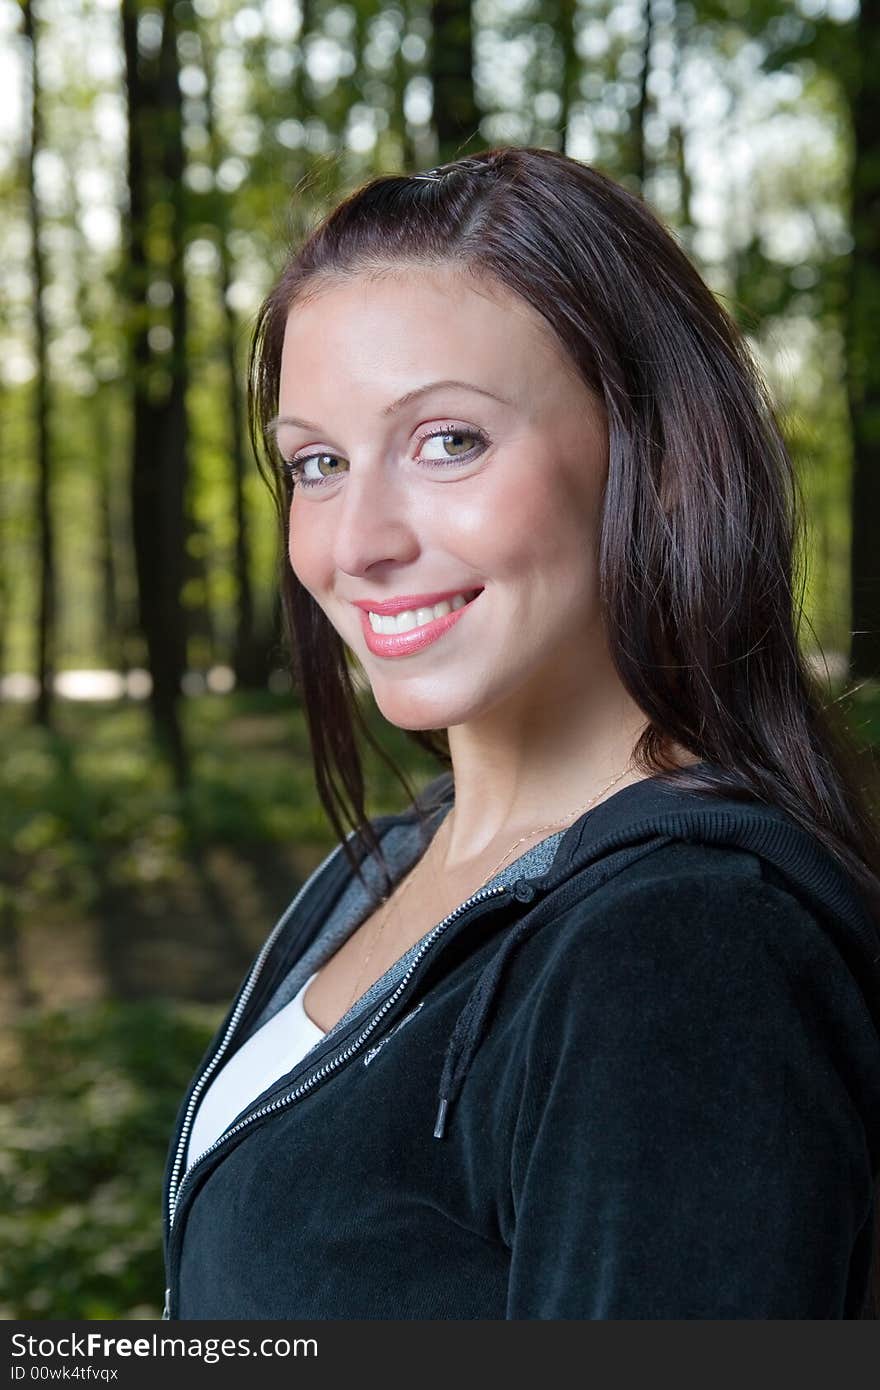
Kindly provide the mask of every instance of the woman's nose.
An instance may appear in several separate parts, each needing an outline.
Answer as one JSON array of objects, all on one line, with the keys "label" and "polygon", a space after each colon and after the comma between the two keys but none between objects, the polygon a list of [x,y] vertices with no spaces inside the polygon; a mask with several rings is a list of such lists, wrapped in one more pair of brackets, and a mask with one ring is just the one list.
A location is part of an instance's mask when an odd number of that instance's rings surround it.
[{"label": "woman's nose", "polygon": [[338,507],[333,509],[334,534],[332,543],[334,564],[338,570],[350,574],[360,574],[380,561],[409,559],[416,545],[406,498],[392,480],[393,471],[379,458],[367,462],[351,464],[341,489]]}]

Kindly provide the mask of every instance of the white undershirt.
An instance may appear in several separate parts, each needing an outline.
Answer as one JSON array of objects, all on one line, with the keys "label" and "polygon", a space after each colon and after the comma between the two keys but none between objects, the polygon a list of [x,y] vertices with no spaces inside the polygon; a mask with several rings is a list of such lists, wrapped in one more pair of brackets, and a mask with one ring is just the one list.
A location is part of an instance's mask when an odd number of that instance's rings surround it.
[{"label": "white undershirt", "polygon": [[205,1151],[226,1129],[234,1118],[273,1082],[292,1069],[308,1051],[327,1035],[306,1014],[302,998],[317,973],[316,971],[303,985],[297,995],[252,1034],[215,1076],[199,1101],[188,1144],[186,1163],[187,1167]]}]

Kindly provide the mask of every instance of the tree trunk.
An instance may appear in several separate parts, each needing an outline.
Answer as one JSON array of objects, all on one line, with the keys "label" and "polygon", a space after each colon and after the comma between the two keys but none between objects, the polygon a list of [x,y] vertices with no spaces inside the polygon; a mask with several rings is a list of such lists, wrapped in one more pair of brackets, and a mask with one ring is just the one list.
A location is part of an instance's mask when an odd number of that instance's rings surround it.
[{"label": "tree trunk", "polygon": [[415,171],[419,165],[417,142],[413,137],[405,112],[406,93],[411,74],[410,66],[404,54],[402,44],[407,33],[413,10],[408,0],[402,7],[403,19],[398,46],[396,50],[392,75],[390,79],[392,93],[389,105],[389,133],[395,137],[400,151],[400,168],[405,171]]},{"label": "tree trunk", "polygon": [[480,113],[474,97],[471,6],[468,0],[433,0],[430,9],[432,32],[429,69],[433,93],[433,122],[437,138],[437,163],[443,163],[466,155],[484,147],[479,132]]},{"label": "tree trunk", "polygon": [[859,19],[854,22],[853,83],[849,94],[852,125],[851,228],[853,247],[849,263],[848,301],[845,326],[847,391],[853,448],[851,495],[852,536],[851,545],[851,622],[850,679],[880,678],[880,357],[876,349],[877,319],[880,308],[880,0],[862,0]]},{"label": "tree trunk", "polygon": [[639,98],[631,118],[631,135],[633,170],[640,191],[643,195],[647,172],[647,158],[645,132],[645,125],[649,104],[648,84],[650,73],[651,50],[653,39],[653,21],[652,0],[643,0],[643,14],[642,64],[639,82]]},{"label": "tree trunk", "polygon": [[561,104],[559,121],[560,139],[560,151],[566,153],[569,145],[567,134],[574,104],[578,97],[578,82],[581,70],[581,63],[576,48],[576,29],[579,12],[577,0],[559,0],[559,38],[561,62],[560,89]]},{"label": "tree trunk", "polygon": [[[218,286],[223,325],[222,352],[225,361],[229,422],[229,450],[235,526],[234,563],[236,594],[236,617],[232,661],[237,686],[245,688],[264,687],[268,672],[265,653],[260,647],[255,634],[249,522],[245,484],[247,465],[246,431],[237,350],[239,327],[230,299],[233,270],[229,242],[230,219],[227,196],[218,190],[213,203],[215,236],[220,265]],[[216,174],[221,161],[213,98],[214,74],[213,57],[207,35],[202,33],[201,42],[206,88],[206,121],[212,168]]]},{"label": "tree trunk", "polygon": [[52,466],[49,432],[49,394],[46,320],[44,307],[45,269],[41,239],[42,221],[35,181],[35,158],[42,144],[42,118],[37,35],[31,0],[22,0],[24,31],[29,44],[31,65],[31,126],[27,157],[27,176],[33,291],[34,346],[36,362],[36,379],[33,405],[37,463],[36,528],[38,561],[37,696],[35,711],[35,722],[48,727],[52,720],[56,626],[55,540],[51,504]]},{"label": "tree trunk", "polygon": [[[183,154],[174,3],[164,3],[162,43],[157,60],[139,54],[137,39],[137,0],[121,0],[129,122],[128,157],[129,192],[128,249],[133,407],[131,490],[132,525],[140,616],[152,682],[151,709],[158,742],[170,759],[178,787],[187,781],[188,767],[179,714],[181,680],[185,666],[185,632],[181,599],[184,560],[186,469],[185,352],[186,306],[183,278]],[[164,263],[155,269],[171,284],[171,351],[154,351],[149,339],[148,289],[154,268],[147,253],[150,214],[165,216],[158,242],[167,247]]]},{"label": "tree trunk", "polygon": [[679,108],[678,115],[672,126],[671,135],[678,181],[679,197],[680,236],[685,249],[690,253],[693,247],[694,228],[692,208],[693,196],[693,183],[687,156],[686,131],[686,119],[682,79],[687,41],[686,23],[681,4],[676,0],[674,22],[674,53],[672,75],[674,88],[678,95]]},{"label": "tree trunk", "polygon": [[71,228],[74,245],[73,266],[76,283],[77,321],[88,335],[89,345],[83,355],[83,364],[96,382],[96,388],[88,401],[90,432],[94,445],[90,460],[94,470],[96,514],[96,556],[99,579],[98,607],[99,617],[98,641],[103,660],[112,671],[126,671],[125,649],[120,611],[116,550],[117,534],[114,500],[113,432],[108,411],[111,387],[99,380],[95,335],[100,316],[94,310],[90,272],[91,249],[83,230],[83,209],[77,188],[77,168],[71,163],[66,168],[67,192],[71,210]]},{"label": "tree trunk", "polygon": [[[10,533],[7,512],[11,490],[5,484],[4,454],[2,433],[0,433],[0,539],[0,600],[0,692],[2,692],[2,680],[6,667],[6,649],[10,622],[11,592],[9,557],[5,542]],[[6,388],[4,383],[0,380],[0,431],[6,418],[5,407]],[[0,332],[4,325],[0,324]]]}]

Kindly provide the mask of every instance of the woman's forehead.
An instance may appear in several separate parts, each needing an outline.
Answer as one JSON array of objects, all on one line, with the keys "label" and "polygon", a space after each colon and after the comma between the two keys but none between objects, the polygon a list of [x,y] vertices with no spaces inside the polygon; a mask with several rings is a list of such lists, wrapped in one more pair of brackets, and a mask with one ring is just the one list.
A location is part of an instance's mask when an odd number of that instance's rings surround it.
[{"label": "woman's forehead", "polygon": [[362,275],[324,285],[319,293],[291,306],[288,314],[282,356],[282,376],[293,371],[304,388],[312,377],[327,381],[328,362],[333,363],[333,379],[380,379],[389,383],[402,382],[399,394],[421,380],[453,378],[482,383],[513,399],[535,385],[544,389],[562,372],[576,382],[578,374],[548,322],[520,297],[450,271],[443,274],[437,267],[408,267],[384,278]]}]

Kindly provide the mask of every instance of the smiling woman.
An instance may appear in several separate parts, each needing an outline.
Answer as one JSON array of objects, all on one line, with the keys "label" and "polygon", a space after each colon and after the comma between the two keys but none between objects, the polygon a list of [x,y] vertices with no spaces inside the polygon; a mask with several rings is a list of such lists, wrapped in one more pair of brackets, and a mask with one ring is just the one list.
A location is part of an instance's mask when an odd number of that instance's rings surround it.
[{"label": "smiling woman", "polygon": [[[283,547],[282,589],[295,678],[306,710],[317,792],[339,840],[270,932],[181,1105],[166,1168],[167,1315],[176,1318],[853,1318],[870,1315],[880,1134],[880,845],[850,737],[826,704],[800,651],[793,573],[797,515],[794,472],[767,398],[738,330],[647,206],[594,169],[548,150],[500,147],[416,177],[382,176],[350,194],[295,252],[260,311],[249,364],[251,434],[262,472],[274,492]],[[358,736],[371,741],[351,667],[382,713],[443,769],[430,786],[394,815],[367,817]]]},{"label": "smiling woman", "polygon": [[[287,546],[292,571],[364,667],[380,710],[393,725],[413,730],[461,728],[494,709],[494,721],[529,718],[533,767],[518,757],[524,734],[505,736],[517,764],[491,771],[471,752],[456,768],[455,830],[445,869],[521,825],[540,823],[545,802],[576,805],[580,788],[626,762],[644,714],[629,700],[601,642],[584,641],[584,633],[598,632],[598,526],[607,467],[607,433],[601,403],[573,371],[541,318],[499,287],[491,292],[453,267],[403,267],[396,273],[326,286],[288,314],[280,367],[278,446],[294,473]],[[571,692],[591,690],[591,702],[579,709],[567,748],[543,746],[534,711],[555,722],[559,707],[544,694],[549,680]],[[379,614],[390,599],[411,633],[398,642],[372,641],[354,606]],[[464,595],[478,590],[479,602],[437,620],[425,610],[435,594]],[[302,415],[320,424],[288,423]]]}]

